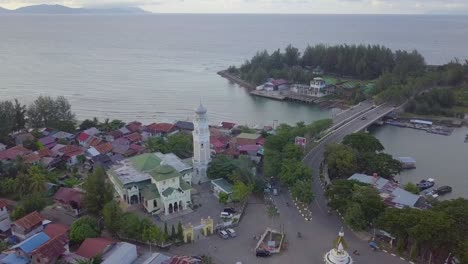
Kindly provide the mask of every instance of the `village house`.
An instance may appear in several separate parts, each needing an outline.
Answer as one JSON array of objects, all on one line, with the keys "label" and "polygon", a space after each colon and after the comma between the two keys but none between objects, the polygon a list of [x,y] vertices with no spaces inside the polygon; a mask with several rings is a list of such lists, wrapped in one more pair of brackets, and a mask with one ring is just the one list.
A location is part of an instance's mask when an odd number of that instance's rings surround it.
[{"label": "village house", "polygon": [[[118,194],[123,201],[130,205],[142,203],[148,213],[161,213],[166,215],[183,210],[187,209],[191,202],[191,186],[183,179],[183,175],[175,168],[163,161],[163,159],[168,160],[168,158],[162,159],[153,153],[148,153],[137,156],[121,161],[120,164],[113,166],[108,172],[109,178]],[[175,161],[173,159],[170,163]]]},{"label": "village house", "polygon": [[125,127],[132,133],[136,132],[140,132],[140,131],[142,127],[142,123],[141,123],[137,121],[135,121],[128,123]]},{"label": "village house", "polygon": [[112,152],[118,154],[125,156],[130,147],[130,141],[127,139],[123,137],[117,139],[112,142]]},{"label": "village house", "polygon": [[68,143],[72,142],[75,138],[75,135],[72,134],[67,132],[62,131],[58,131],[58,132],[52,134],[51,136],[57,140],[64,140],[68,142]]},{"label": "village house", "polygon": [[228,200],[229,202],[232,193],[233,187],[232,185],[223,178],[217,178],[219,179],[212,180],[211,183],[211,190],[212,190],[215,197],[219,199],[220,192],[221,193],[226,193],[224,194],[228,195]]},{"label": "village house", "polygon": [[11,226],[12,234],[16,238],[21,241],[26,239],[44,230],[43,223],[43,218],[41,214],[35,211],[13,222]]},{"label": "village house", "polygon": [[31,133],[20,133],[13,136],[13,137],[17,146],[24,146],[22,145],[26,142],[32,142],[36,139],[35,138]]},{"label": "village house", "polygon": [[97,150],[100,154],[111,154],[112,148],[112,144],[109,142],[105,142],[107,143],[102,143],[94,148]]},{"label": "village house", "polygon": [[7,149],[7,146],[4,144],[0,142],[0,151],[3,151]]},{"label": "village house", "polygon": [[11,221],[7,206],[8,206],[8,203],[4,200],[0,200],[0,236],[9,230],[10,230],[11,226]]},{"label": "village house", "polygon": [[23,157],[26,155],[31,153],[32,151],[21,146],[14,146],[14,147],[4,150],[5,151],[0,151],[0,161],[7,162],[13,161],[14,160],[19,156]]},{"label": "village house", "polygon": [[47,136],[43,137],[38,140],[45,148],[50,149],[54,147],[57,144],[55,140],[56,139],[51,136]]},{"label": "village house", "polygon": [[399,208],[419,208],[421,209],[427,207],[424,199],[422,196],[413,194],[399,187],[399,184],[377,176],[378,175],[371,176],[363,174],[356,173],[347,179],[350,180],[355,180],[364,183],[369,184],[376,188],[385,204],[392,207]]},{"label": "village house", "polygon": [[124,126],[125,127],[122,127],[118,129],[123,135],[127,135],[131,133],[131,131]]},{"label": "village house", "polygon": [[112,240],[107,238],[99,237],[97,238],[86,238],[82,243],[75,253],[77,256],[82,257],[79,259],[84,260],[89,260],[99,255],[102,256],[111,246],[111,245],[115,243],[116,242]]},{"label": "village house", "polygon": [[129,140],[132,144],[136,143],[140,143],[142,141],[142,137],[140,133],[138,132],[134,132],[130,134],[125,136],[125,138]]},{"label": "village house", "polygon": [[178,130],[183,133],[187,134],[191,134],[194,129],[194,125],[193,122],[187,121],[178,121],[174,124],[177,129]]},{"label": "village house", "polygon": [[117,130],[114,130],[109,132],[104,136],[106,140],[106,141],[111,142],[121,137],[123,137],[123,133],[121,131]]},{"label": "village house", "polygon": [[32,251],[30,255],[31,255],[32,263],[35,264],[52,264],[57,263],[57,260],[65,253],[69,252],[68,244],[69,240],[68,235],[64,234],[63,235],[59,235],[52,238]]},{"label": "village house", "polygon": [[232,139],[237,147],[245,145],[262,145],[264,144],[264,140],[261,135],[262,134],[250,133],[241,133],[236,137]]},{"label": "village house", "polygon": [[88,141],[91,137],[92,136],[84,132],[81,132],[78,136],[77,138],[78,144],[82,146],[86,146]]},{"label": "village house", "polygon": [[84,195],[85,194],[81,191],[73,188],[61,187],[60,188],[55,194],[54,197],[54,201],[65,209],[73,213],[74,216],[78,216],[81,214],[82,210],[82,202]]},{"label": "village house", "polygon": [[37,165],[39,164],[41,159],[39,155],[39,154],[33,152],[33,153],[28,154],[24,156],[24,161],[26,164]]},{"label": "village house", "polygon": [[84,155],[85,151],[84,149],[78,146],[74,145],[67,145],[57,150],[59,151],[58,152],[62,154],[61,156],[64,161],[66,161],[67,166],[73,166],[79,163],[79,161],[78,156],[83,155]]},{"label": "village house", "polygon": [[163,137],[169,136],[178,132],[178,131],[177,127],[173,124],[169,123],[152,123],[144,128],[143,130],[147,133],[146,136],[149,137],[160,137],[165,136]]}]

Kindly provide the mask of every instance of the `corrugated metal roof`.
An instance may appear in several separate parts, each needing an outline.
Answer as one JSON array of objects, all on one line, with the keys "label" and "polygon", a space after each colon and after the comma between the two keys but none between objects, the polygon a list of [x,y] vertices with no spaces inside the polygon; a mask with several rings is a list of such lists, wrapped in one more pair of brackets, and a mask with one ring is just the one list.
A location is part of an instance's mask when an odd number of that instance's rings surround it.
[{"label": "corrugated metal roof", "polygon": [[12,247],[15,248],[19,248],[24,251],[24,252],[29,253],[33,251],[40,246],[45,243],[51,238],[44,233],[45,232],[41,232],[33,236],[14,246]]}]

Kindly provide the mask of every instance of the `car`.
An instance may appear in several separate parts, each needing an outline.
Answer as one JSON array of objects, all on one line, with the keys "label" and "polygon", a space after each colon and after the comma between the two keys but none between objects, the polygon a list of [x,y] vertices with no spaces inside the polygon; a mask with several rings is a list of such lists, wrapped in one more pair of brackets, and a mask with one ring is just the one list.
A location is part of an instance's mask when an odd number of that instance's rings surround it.
[{"label": "car", "polygon": [[366,116],[364,116],[360,118],[362,119],[360,120],[366,120],[367,119]]},{"label": "car", "polygon": [[229,228],[225,230],[227,231],[226,232],[230,235],[229,236],[233,238],[237,236],[237,235],[234,229],[230,228]]},{"label": "car", "polygon": [[231,214],[235,214],[237,211],[232,207],[228,207],[224,208],[223,212],[224,212]]},{"label": "car", "polygon": [[229,237],[228,233],[227,232],[223,230],[219,230],[218,233],[219,236],[224,239],[228,239]]},{"label": "car", "polygon": [[223,218],[232,218],[232,214],[231,214],[227,212],[223,212],[225,211],[221,212],[220,217]]},{"label": "car", "polygon": [[267,250],[262,249],[258,249],[256,252],[256,256],[259,257],[267,257],[271,256],[271,252]]}]

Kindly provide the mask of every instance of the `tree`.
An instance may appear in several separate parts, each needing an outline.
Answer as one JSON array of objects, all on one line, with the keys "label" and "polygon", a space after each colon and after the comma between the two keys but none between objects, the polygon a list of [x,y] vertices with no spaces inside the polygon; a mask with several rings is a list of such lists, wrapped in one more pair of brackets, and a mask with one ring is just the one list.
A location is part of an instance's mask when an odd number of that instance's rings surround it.
[{"label": "tree", "polygon": [[102,212],[104,223],[104,225],[109,232],[113,235],[117,234],[119,232],[120,228],[120,222],[123,214],[122,210],[118,204],[118,203],[114,201],[109,201],[104,207]]},{"label": "tree", "polygon": [[80,130],[84,130],[94,127],[99,126],[97,125],[99,124],[94,121],[89,119],[85,119],[80,125],[79,128]]},{"label": "tree", "polygon": [[174,225],[172,225],[171,230],[171,239],[175,240],[177,237],[177,235],[176,230]]},{"label": "tree", "polygon": [[144,229],[143,231],[142,238],[145,242],[146,241],[154,243],[154,242],[159,243],[159,244],[163,242],[163,234],[160,229],[160,228],[155,225],[152,224]]},{"label": "tree", "polygon": [[413,182],[409,182],[404,185],[404,189],[409,192],[414,194],[419,195],[420,191],[416,184],[412,183]]},{"label": "tree", "polygon": [[228,156],[224,155],[216,155],[213,159],[209,164],[207,171],[207,176],[211,179],[223,178],[227,179],[230,174],[236,169],[236,166],[234,160]]},{"label": "tree", "polygon": [[30,184],[29,188],[31,193],[41,193],[45,191],[46,189],[46,185],[45,187],[46,181],[46,174],[45,170],[41,167],[37,166],[31,166],[28,172],[30,179]]},{"label": "tree", "polygon": [[302,180],[309,179],[312,173],[309,167],[308,167],[303,163],[301,161],[291,160],[288,159],[283,161],[283,164],[281,170],[280,177],[279,177],[281,181],[289,186],[291,186],[296,182]]},{"label": "tree", "polygon": [[377,218],[384,210],[385,206],[380,196],[378,191],[373,187],[369,186],[364,186],[357,185],[353,186],[352,201],[360,205],[363,214],[365,218],[366,224],[370,224],[374,222]]},{"label": "tree", "polygon": [[181,241],[183,241],[184,237],[184,231],[182,223],[179,220],[177,230],[177,239]]},{"label": "tree", "polygon": [[29,118],[28,121],[32,127],[51,127],[59,129],[59,128],[68,128],[65,130],[70,130],[70,126],[74,123],[75,119],[75,115],[71,111],[71,105],[65,97],[61,96],[54,98],[47,96],[40,96],[28,107],[27,114]]},{"label": "tree", "polygon": [[304,203],[309,204],[312,202],[315,196],[311,190],[312,186],[310,180],[300,180],[295,182],[291,190],[292,194],[293,197]]},{"label": "tree", "polygon": [[219,197],[218,199],[219,203],[223,204],[227,204],[227,203],[229,199],[229,195],[223,192],[221,192],[219,193]]},{"label": "tree", "polygon": [[237,202],[242,202],[246,200],[249,197],[253,190],[253,185],[247,185],[240,181],[239,181],[234,184],[231,196],[232,201]]},{"label": "tree", "polygon": [[70,239],[73,243],[78,244],[82,242],[87,238],[99,237],[101,233],[101,231],[96,220],[96,219],[93,218],[89,216],[84,216],[73,222],[70,228]]},{"label": "tree", "polygon": [[328,166],[328,170],[330,178],[345,178],[350,176],[357,171],[357,161],[355,155],[353,151],[350,147],[344,145],[338,144],[331,144],[327,146],[325,154],[325,159]]},{"label": "tree", "polygon": [[12,132],[14,131],[16,125],[15,122],[15,111],[13,103],[10,101],[0,101],[0,124],[2,124],[0,127],[0,140],[4,140],[7,139],[8,135]]},{"label": "tree", "polygon": [[285,49],[284,60],[287,65],[290,66],[298,65],[299,63],[300,53],[298,49],[294,47],[290,44]]},{"label": "tree", "polygon": [[140,218],[136,215],[132,213],[125,213],[121,218],[119,235],[120,234],[124,237],[134,239],[140,239],[143,231],[141,228],[141,222]]},{"label": "tree", "polygon": [[367,222],[361,206],[357,203],[352,203],[346,210],[344,217],[344,219],[345,223],[355,230],[359,231],[365,229],[367,225]]},{"label": "tree", "polygon": [[93,173],[88,176],[83,186],[86,192],[84,198],[84,202],[85,206],[89,213],[97,216],[101,213],[103,208],[105,204],[112,200],[113,196],[113,192],[112,188],[109,183],[106,182],[106,174],[103,168],[99,166],[95,168]]},{"label": "tree", "polygon": [[329,185],[326,191],[326,195],[329,200],[329,206],[334,209],[344,213],[347,207],[348,202],[351,200],[353,194],[354,186],[358,185],[359,186],[367,186],[367,184],[362,183],[355,180],[338,179],[331,182],[334,184]]},{"label": "tree", "polygon": [[44,209],[47,203],[45,198],[42,193],[32,193],[23,197],[23,198],[17,205],[13,211],[11,215],[13,219],[18,219],[32,212],[37,211],[39,212]]},{"label": "tree", "polygon": [[286,159],[293,160],[298,160],[298,161],[302,158],[303,154],[303,150],[297,145],[293,143],[287,143],[283,149],[283,155]]},{"label": "tree", "polygon": [[77,155],[77,159],[79,163],[80,164],[84,164],[86,161],[86,156],[84,155],[79,155],[78,157]]},{"label": "tree", "polygon": [[145,147],[151,152],[156,152],[158,151],[163,153],[167,153],[169,152],[169,148],[168,144],[163,137],[151,137],[147,139],[145,143]]},{"label": "tree", "polygon": [[376,152],[382,151],[385,149],[384,148],[380,141],[372,135],[368,133],[360,132],[359,133],[355,133],[345,136],[342,143],[354,149],[360,153],[365,152],[371,152],[375,153]]},{"label": "tree", "polygon": [[177,134],[170,135],[168,138],[168,144],[169,152],[171,152],[175,154],[180,157],[191,157],[193,153],[193,142],[192,137],[193,136],[182,133],[175,133]]},{"label": "tree", "polygon": [[14,99],[14,104],[15,122],[14,131],[18,131],[25,128],[26,120],[26,115],[27,109],[26,111],[26,106],[21,104],[17,99]]},{"label": "tree", "polygon": [[385,153],[375,153],[367,152],[359,155],[358,158],[358,169],[360,172],[372,175],[372,174],[376,173],[382,177],[388,179],[395,175],[400,173],[402,169],[401,162],[395,159],[390,155]]},{"label": "tree", "polygon": [[165,241],[169,239],[169,234],[168,229],[167,222],[164,222],[164,232],[163,236],[164,234],[164,239]]}]

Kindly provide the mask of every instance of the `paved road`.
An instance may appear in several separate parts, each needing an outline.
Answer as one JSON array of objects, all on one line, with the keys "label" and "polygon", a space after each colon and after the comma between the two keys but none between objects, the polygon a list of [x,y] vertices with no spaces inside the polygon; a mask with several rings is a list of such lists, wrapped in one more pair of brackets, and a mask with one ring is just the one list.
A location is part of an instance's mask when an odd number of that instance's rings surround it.
[{"label": "paved road", "polygon": [[355,115],[367,110],[370,110],[373,105],[373,101],[364,101],[348,109],[341,112],[337,115],[332,118],[333,120],[333,126],[338,125],[343,122]]}]

